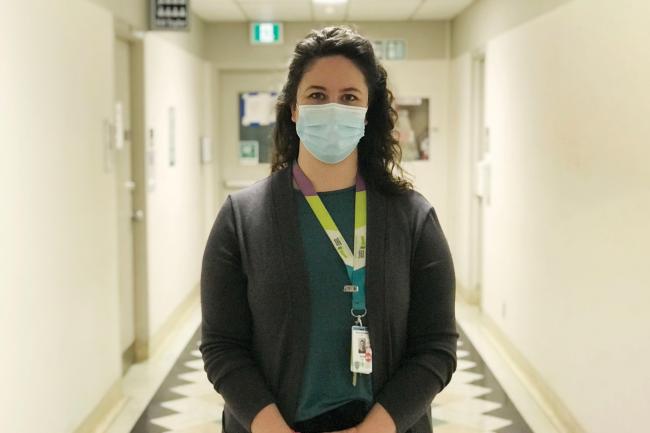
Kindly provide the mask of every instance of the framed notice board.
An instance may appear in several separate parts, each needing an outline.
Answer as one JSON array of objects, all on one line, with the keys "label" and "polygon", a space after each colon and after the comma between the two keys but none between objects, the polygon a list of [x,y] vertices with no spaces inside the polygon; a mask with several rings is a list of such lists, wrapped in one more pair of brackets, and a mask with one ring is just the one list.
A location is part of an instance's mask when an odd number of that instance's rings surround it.
[{"label": "framed notice board", "polygon": [[276,114],[275,110],[278,94],[277,92],[260,91],[258,92],[249,92],[239,93],[239,139],[240,161],[241,165],[254,165],[262,163],[270,163],[272,151],[272,134],[275,126]]}]

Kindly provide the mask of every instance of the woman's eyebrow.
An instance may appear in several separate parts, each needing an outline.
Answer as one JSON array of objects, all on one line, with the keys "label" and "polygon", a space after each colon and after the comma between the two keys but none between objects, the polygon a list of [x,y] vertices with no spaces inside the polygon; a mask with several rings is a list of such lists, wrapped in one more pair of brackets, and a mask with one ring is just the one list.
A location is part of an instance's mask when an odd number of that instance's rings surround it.
[{"label": "woman's eyebrow", "polygon": [[316,85],[311,85],[304,90],[306,91],[311,89],[322,90],[326,91],[327,89],[325,87]]},{"label": "woman's eyebrow", "polygon": [[[304,90],[307,91],[313,89],[326,91],[328,89],[327,88],[322,86],[316,85],[311,85]],[[343,89],[340,91],[345,92],[349,92],[351,91],[361,93],[361,92],[358,88],[354,87],[347,87]]]}]

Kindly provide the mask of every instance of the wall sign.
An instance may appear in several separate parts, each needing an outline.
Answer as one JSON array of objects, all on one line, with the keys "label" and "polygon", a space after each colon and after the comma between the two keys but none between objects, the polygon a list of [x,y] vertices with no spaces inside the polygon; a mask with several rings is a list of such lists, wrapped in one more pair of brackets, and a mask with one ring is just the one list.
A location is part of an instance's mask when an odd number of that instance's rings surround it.
[{"label": "wall sign", "polygon": [[283,41],[283,27],[281,23],[275,22],[254,22],[250,24],[250,41],[252,45],[267,44],[281,44]]},{"label": "wall sign", "polygon": [[190,16],[189,0],[150,0],[150,30],[175,30],[188,31]]},{"label": "wall sign", "polygon": [[245,165],[255,165],[259,164],[259,141],[255,140],[240,140],[239,144],[240,164]]},{"label": "wall sign", "polygon": [[374,40],[372,42],[374,51],[377,58],[381,60],[404,60],[406,57],[406,42],[403,40]]}]

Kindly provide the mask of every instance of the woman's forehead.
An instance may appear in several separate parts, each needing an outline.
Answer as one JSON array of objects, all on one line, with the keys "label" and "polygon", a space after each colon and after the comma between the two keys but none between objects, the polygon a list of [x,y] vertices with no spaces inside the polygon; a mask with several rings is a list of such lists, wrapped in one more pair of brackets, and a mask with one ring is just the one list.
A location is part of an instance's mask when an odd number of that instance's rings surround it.
[{"label": "woman's forehead", "polygon": [[303,89],[313,86],[325,88],[325,90],[342,90],[355,88],[361,91],[367,91],[367,87],[365,83],[365,77],[359,68],[350,60],[343,56],[333,56],[316,59],[303,75],[300,85]]}]

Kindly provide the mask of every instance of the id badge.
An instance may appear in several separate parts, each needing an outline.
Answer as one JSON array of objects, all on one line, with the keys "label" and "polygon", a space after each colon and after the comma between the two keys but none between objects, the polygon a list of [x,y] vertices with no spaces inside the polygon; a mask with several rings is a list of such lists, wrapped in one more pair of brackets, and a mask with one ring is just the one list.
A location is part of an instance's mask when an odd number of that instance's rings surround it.
[{"label": "id badge", "polygon": [[372,351],[370,343],[369,333],[367,328],[363,326],[352,326],[351,363],[350,367],[352,373],[368,374],[372,374]]}]

